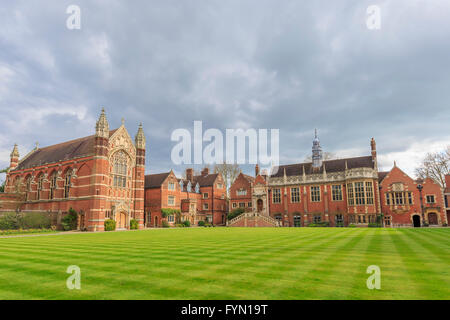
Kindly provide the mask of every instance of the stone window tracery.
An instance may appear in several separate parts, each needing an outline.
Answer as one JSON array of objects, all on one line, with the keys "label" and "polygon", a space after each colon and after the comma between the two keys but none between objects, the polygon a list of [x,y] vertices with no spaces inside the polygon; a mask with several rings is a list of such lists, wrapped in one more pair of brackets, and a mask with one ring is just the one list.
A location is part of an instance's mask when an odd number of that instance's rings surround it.
[{"label": "stone window tracery", "polygon": [[123,151],[120,151],[116,152],[113,158],[113,186],[115,187],[122,188],[126,188],[127,181],[128,163],[128,158],[127,154]]}]

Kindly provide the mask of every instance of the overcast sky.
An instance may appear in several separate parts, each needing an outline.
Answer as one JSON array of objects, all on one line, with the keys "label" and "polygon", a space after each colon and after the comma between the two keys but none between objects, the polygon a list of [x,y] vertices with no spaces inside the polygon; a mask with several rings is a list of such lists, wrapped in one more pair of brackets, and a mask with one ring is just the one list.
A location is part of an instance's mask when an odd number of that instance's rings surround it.
[{"label": "overcast sky", "polygon": [[[3,1],[0,8],[0,167],[7,167],[13,143],[18,143],[21,157],[32,149],[36,141],[45,146],[93,134],[96,120],[103,105],[112,129],[121,125],[121,117],[133,138],[139,123],[143,123],[147,139],[147,172],[155,173],[174,169],[177,173],[182,169],[171,162],[170,153],[175,143],[170,140],[171,132],[179,127],[193,130],[193,120],[203,120],[203,128],[275,128],[280,129],[280,158],[282,164],[301,162],[310,155],[314,129],[318,129],[323,149],[340,157],[370,155],[370,137],[376,138],[381,169],[390,169],[394,161],[410,175],[426,152],[440,150],[450,143],[450,2],[441,0],[343,1],[230,0],[92,1]],[[81,30],[68,30],[66,9],[71,3],[81,7]],[[381,30],[369,30],[366,25],[368,5],[381,7]]]}]

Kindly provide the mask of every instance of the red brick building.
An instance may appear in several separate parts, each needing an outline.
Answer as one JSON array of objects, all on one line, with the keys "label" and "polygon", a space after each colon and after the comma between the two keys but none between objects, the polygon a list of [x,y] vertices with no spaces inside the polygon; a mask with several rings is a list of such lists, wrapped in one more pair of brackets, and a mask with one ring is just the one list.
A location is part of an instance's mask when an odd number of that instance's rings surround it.
[{"label": "red brick building", "polygon": [[445,183],[446,187],[444,191],[444,201],[446,209],[447,224],[447,226],[450,221],[450,175],[446,175],[445,178]]},{"label": "red brick building", "polygon": [[166,219],[169,225],[173,225],[177,222],[174,214],[167,217],[163,218],[161,208],[180,210],[181,214],[181,221],[188,220],[195,225],[200,221],[206,221],[216,225],[224,225],[226,221],[226,202],[225,195],[226,191],[223,179],[220,173],[216,173],[210,174],[208,168],[204,168],[200,175],[193,175],[193,169],[186,169],[186,179],[178,179],[172,171],[165,173],[153,174],[145,176],[145,225],[149,227],[156,227],[161,226],[162,219]]},{"label": "red brick building", "polygon": [[[423,225],[436,226],[448,226],[449,214],[450,187],[445,190],[446,199],[439,184],[431,179],[425,179],[424,181],[414,180],[396,166],[389,172],[378,172],[376,146],[375,139],[371,140],[371,156],[322,161],[322,151],[316,134],[313,144],[313,162],[279,166],[275,172],[267,177],[259,175],[259,169],[256,165],[256,178],[240,174],[230,189],[230,211],[239,207],[244,207],[248,213],[229,222],[230,226],[270,226],[270,219],[256,219],[257,216],[269,216],[276,219],[280,225],[297,227],[326,222],[331,226],[367,226],[371,223],[380,223],[387,227],[419,227]],[[446,176],[446,184],[450,186],[450,176]],[[265,212],[267,198],[269,211]],[[423,204],[423,217],[421,205],[421,195]]]},{"label": "red brick building", "polygon": [[[385,227],[420,227],[424,225],[435,226],[447,225],[447,219],[443,195],[441,186],[430,178],[423,180],[415,180],[410,177],[394,164],[394,167],[388,172],[380,172],[379,176],[382,198],[382,209]],[[423,216],[422,213],[422,203],[423,205]]]},{"label": "red brick building", "polygon": [[[325,161],[322,160],[322,150],[316,133],[312,150],[312,162],[286,165],[279,166],[268,178],[257,174],[255,182],[251,183],[249,178],[239,177],[236,182],[231,188],[231,201],[240,202],[237,192],[252,196],[252,211],[254,215],[270,216],[278,221],[279,225],[299,227],[308,225],[312,223],[327,223],[331,226],[347,226],[351,224],[362,226],[377,222],[377,217],[381,217],[381,208],[378,183],[378,175],[376,145],[374,139],[371,140],[371,155],[367,156]],[[257,179],[259,181],[258,192],[254,186]],[[248,202],[248,198],[244,199]]]},{"label": "red brick building", "polygon": [[105,219],[109,218],[116,219],[118,228],[129,228],[129,223],[132,218],[138,220],[140,228],[143,228],[144,214],[145,139],[141,124],[133,142],[123,123],[118,129],[111,131],[103,109],[97,122],[94,135],[42,148],[37,147],[20,160],[17,144],[13,149],[9,168],[6,179],[5,193],[0,196],[3,211],[20,210],[28,212],[46,212],[58,214],[59,218],[72,208],[79,212],[79,229],[93,231],[103,231]]}]

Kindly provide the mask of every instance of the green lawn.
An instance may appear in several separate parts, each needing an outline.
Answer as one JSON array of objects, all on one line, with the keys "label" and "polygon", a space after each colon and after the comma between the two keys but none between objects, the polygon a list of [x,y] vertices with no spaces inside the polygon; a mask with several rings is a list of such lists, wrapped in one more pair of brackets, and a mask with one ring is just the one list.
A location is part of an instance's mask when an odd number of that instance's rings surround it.
[{"label": "green lawn", "polygon": [[[123,232],[73,234],[0,239],[0,299],[450,299],[450,228],[439,229],[287,228],[181,228]],[[81,290],[67,290],[66,285],[66,270],[69,265],[78,265],[81,269]],[[368,290],[366,284],[368,265],[378,265],[381,269],[381,290]]]}]

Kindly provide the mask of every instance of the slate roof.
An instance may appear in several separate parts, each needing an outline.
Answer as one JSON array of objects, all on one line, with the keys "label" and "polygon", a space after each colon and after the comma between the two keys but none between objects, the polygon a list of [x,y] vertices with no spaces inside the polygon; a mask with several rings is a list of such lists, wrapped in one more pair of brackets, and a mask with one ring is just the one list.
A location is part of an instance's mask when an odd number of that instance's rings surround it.
[{"label": "slate roof", "polygon": [[374,163],[371,156],[365,156],[361,157],[358,157],[342,159],[330,160],[323,161],[323,165],[321,167],[319,171],[313,173],[312,162],[295,164],[285,165],[279,166],[278,171],[274,174],[269,176],[274,177],[284,177],[284,169],[287,176],[297,176],[303,174],[303,166],[305,170],[305,174],[319,173],[323,173],[324,166],[327,173],[338,172],[345,171],[345,163],[347,162],[347,169],[362,168],[374,168]]},{"label": "slate roof", "polygon": [[152,188],[156,188],[161,186],[161,185],[169,175],[170,173],[171,172],[167,172],[165,173],[161,173],[155,174],[145,175],[145,189]]},{"label": "slate roof", "polygon": [[[22,160],[14,170],[21,170],[61,161],[64,161],[76,158],[93,155],[94,153],[94,149],[95,135],[85,137],[53,145],[35,150]],[[115,133],[117,129],[110,131],[109,135],[111,136]]]}]

